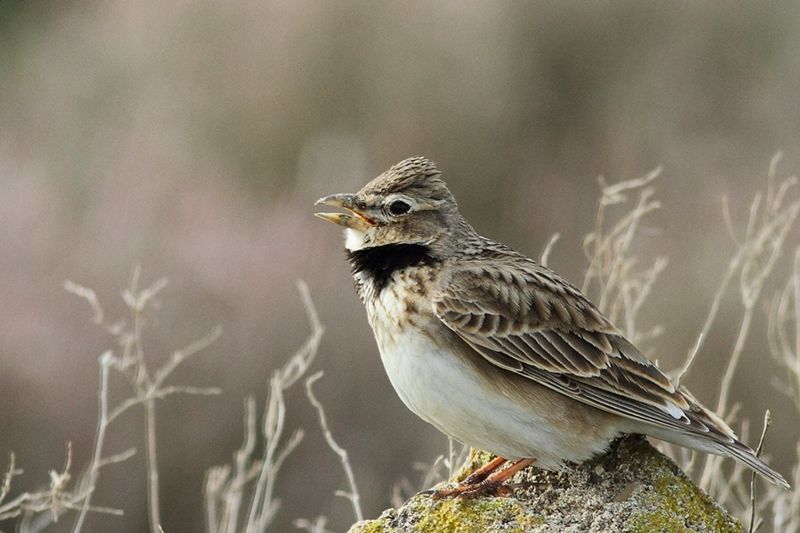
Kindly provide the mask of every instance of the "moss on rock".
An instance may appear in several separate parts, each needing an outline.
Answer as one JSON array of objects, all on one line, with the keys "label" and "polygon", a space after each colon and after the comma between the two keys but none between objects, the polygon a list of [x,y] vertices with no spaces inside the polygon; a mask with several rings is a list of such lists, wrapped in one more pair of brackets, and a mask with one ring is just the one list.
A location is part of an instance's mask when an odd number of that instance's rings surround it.
[{"label": "moss on rock", "polygon": [[354,526],[350,531],[362,533],[401,531],[414,531],[422,533],[466,533],[476,531],[504,531],[518,533],[532,530],[536,526],[546,523],[543,518],[530,514],[529,510],[513,499],[505,498],[458,499],[432,500],[429,496],[417,495],[397,510],[391,509],[383,513],[377,520],[365,521]]},{"label": "moss on rock", "polygon": [[[628,436],[614,443],[607,453],[593,460],[558,473],[547,472],[532,467],[520,473],[513,480],[516,488],[511,498],[446,499],[435,501],[425,494],[414,496],[398,509],[388,509],[378,519],[359,522],[350,529],[350,533],[405,532],[460,532],[500,531],[517,532],[559,531],[592,531],[673,532],[677,531],[742,532],[741,524],[715,503],[689,480],[672,461],[657,451],[641,436]],[[492,455],[473,450],[462,468],[452,481],[461,480],[476,467],[491,459]]]}]

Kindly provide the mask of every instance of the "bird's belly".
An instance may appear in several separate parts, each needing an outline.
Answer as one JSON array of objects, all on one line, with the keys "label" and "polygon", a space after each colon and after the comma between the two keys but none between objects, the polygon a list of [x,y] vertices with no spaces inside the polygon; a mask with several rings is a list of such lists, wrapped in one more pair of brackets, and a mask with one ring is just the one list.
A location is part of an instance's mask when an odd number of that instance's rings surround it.
[{"label": "bird's belly", "polygon": [[[613,434],[604,430],[588,438],[570,430],[570,412],[572,401],[531,382],[530,387],[542,395],[552,407],[543,411],[540,405],[528,404],[516,396],[502,393],[497,387],[487,384],[485,376],[481,376],[475,366],[453,351],[452,347],[438,344],[427,333],[415,328],[408,328],[392,335],[378,335],[381,357],[391,382],[401,399],[409,409],[444,433],[469,445],[509,459],[536,457],[538,466],[551,469],[559,468],[564,461],[582,461],[605,449]],[[563,426],[560,431],[554,424]]]}]

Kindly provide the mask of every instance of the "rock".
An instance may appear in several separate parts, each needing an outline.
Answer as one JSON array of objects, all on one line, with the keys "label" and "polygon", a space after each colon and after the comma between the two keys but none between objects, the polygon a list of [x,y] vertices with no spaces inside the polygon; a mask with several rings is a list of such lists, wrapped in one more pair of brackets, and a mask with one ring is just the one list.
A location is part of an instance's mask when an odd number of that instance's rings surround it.
[{"label": "rock", "polygon": [[[435,501],[426,495],[415,495],[400,508],[386,510],[378,519],[361,521],[351,527],[350,533],[405,532],[481,532],[485,531],[530,532],[550,531],[565,532],[690,532],[743,532],[741,524],[700,490],[672,461],[655,449],[642,436],[627,436],[613,443],[607,453],[583,464],[558,473],[548,472],[531,467],[513,477],[514,495],[508,498],[444,499]],[[473,450],[455,481],[462,479],[473,469],[492,458],[489,454]]]}]

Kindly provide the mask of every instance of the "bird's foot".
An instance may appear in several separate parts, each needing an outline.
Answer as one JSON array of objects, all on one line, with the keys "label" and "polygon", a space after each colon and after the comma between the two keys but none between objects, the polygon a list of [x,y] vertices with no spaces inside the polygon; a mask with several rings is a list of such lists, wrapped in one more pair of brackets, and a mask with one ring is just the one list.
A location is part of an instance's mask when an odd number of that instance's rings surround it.
[{"label": "bird's foot", "polygon": [[502,483],[487,479],[476,483],[467,484],[463,482],[453,486],[428,491],[433,500],[437,500],[450,497],[469,499],[483,497],[508,497],[513,494],[513,490]]},{"label": "bird's foot", "polygon": [[493,459],[481,467],[477,469],[462,481],[462,484],[472,485],[480,483],[496,471],[504,464],[508,461],[504,458],[498,456]]},{"label": "bird's foot", "polygon": [[499,457],[474,473],[462,482],[454,486],[437,489],[425,492],[435,500],[449,497],[472,498],[487,496],[508,497],[513,494],[513,489],[504,483],[516,473],[534,462],[534,459],[524,459],[518,460],[502,471],[495,471],[506,461],[498,462]]}]

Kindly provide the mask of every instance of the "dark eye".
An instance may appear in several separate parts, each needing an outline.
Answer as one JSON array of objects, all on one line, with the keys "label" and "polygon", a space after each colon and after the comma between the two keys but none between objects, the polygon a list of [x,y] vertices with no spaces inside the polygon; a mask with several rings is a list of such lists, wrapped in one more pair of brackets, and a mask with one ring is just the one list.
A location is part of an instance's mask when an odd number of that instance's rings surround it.
[{"label": "dark eye", "polygon": [[389,204],[388,209],[390,213],[395,216],[403,215],[409,211],[411,207],[409,204],[401,200],[395,200]]}]

